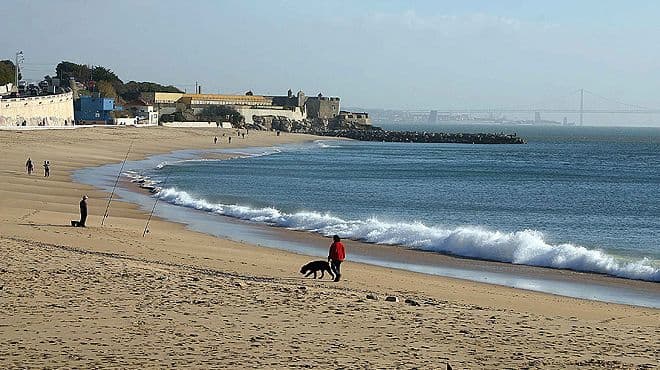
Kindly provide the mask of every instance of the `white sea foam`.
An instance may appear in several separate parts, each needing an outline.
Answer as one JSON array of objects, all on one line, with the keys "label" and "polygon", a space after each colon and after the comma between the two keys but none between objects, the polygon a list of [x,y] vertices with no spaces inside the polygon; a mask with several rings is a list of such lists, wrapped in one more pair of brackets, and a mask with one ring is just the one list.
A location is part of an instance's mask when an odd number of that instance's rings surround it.
[{"label": "white sea foam", "polygon": [[342,146],[338,145],[329,144],[327,140],[315,140],[314,142],[318,147],[323,148],[339,148]]},{"label": "white sea foam", "polygon": [[601,251],[570,244],[547,244],[541,231],[527,230],[509,233],[489,230],[481,227],[469,226],[450,228],[439,226],[427,226],[421,223],[387,223],[374,218],[363,220],[345,220],[331,215],[314,212],[301,212],[289,214],[273,208],[265,208],[257,209],[244,206],[211,203],[203,199],[196,199],[184,191],[180,191],[174,188],[166,188],[155,194],[163,200],[178,205],[237,218],[295,230],[303,230],[328,235],[337,234],[345,238],[379,244],[400,245],[417,249],[473,258],[536,266],[548,267],[606,274],[633,279],[652,281],[656,282],[660,281],[660,270],[656,262],[645,258],[629,262]]},{"label": "white sea foam", "polygon": [[264,148],[263,147],[261,151],[242,151],[234,152],[237,154],[247,157],[260,157],[280,153],[283,151],[279,148],[275,147],[270,147],[272,148]]},{"label": "white sea foam", "polygon": [[[283,151],[279,148],[275,147],[269,148],[263,148],[258,151],[235,151],[231,154],[236,154],[242,157],[260,157],[280,153]],[[189,158],[191,159],[186,159],[171,161],[165,161],[161,162],[154,167],[157,169],[162,169],[167,166],[172,165],[191,162],[209,162],[224,161],[229,159],[207,158]]]}]

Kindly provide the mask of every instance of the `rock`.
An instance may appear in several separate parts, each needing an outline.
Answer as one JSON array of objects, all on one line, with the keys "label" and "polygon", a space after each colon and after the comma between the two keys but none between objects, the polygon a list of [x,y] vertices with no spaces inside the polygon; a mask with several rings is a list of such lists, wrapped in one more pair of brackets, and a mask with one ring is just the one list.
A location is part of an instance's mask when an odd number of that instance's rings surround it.
[{"label": "rock", "polygon": [[378,300],[379,299],[377,295],[373,294],[367,294],[366,297],[368,299],[374,300]]},{"label": "rock", "polygon": [[419,306],[421,305],[417,302],[411,299],[406,299],[404,302],[409,305],[414,306]]},{"label": "rock", "polygon": [[367,127],[363,128],[357,128],[330,130],[316,129],[309,132],[321,136],[343,137],[363,141],[402,142],[427,143],[454,143],[477,144],[525,144],[525,140],[519,137],[515,134],[493,133],[469,134],[402,131],[389,131],[376,127]]},{"label": "rock", "polygon": [[395,296],[389,296],[385,298],[385,301],[392,302],[399,302],[399,298]]}]

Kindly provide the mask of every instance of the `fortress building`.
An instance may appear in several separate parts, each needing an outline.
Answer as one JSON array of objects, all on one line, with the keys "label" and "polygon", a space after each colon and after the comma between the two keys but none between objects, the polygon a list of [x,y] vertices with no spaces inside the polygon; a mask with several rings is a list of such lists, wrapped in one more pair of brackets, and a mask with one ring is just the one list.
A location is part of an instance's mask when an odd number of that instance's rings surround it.
[{"label": "fortress building", "polygon": [[371,122],[368,113],[364,112],[356,112],[340,111],[338,117],[338,121],[353,125],[363,125],[361,126],[371,125]]},{"label": "fortress building", "polygon": [[249,124],[253,123],[256,117],[281,117],[296,121],[319,119],[327,121],[339,116],[340,98],[336,97],[324,97],[320,94],[316,97],[308,97],[301,91],[294,95],[290,89],[285,96],[254,95],[250,92],[244,95],[216,94],[198,94],[176,93],[150,92],[141,94],[141,99],[150,104],[154,105],[160,114],[171,114],[175,112],[191,111],[198,114],[206,107],[214,105],[230,106],[240,113],[245,119],[245,123]]},{"label": "fortress building", "polygon": [[308,113],[308,117],[312,118],[316,118],[324,120],[328,120],[337,117],[339,113],[340,103],[340,97],[325,97],[320,94],[316,97],[311,97],[307,99],[305,104]]}]

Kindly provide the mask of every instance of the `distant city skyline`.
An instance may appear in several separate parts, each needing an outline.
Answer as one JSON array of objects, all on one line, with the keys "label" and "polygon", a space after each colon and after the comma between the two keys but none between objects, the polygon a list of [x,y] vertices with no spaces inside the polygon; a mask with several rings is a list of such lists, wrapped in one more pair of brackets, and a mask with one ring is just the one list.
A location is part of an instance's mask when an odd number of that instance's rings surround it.
[{"label": "distant city skyline", "polygon": [[[55,66],[62,60],[109,67],[123,79],[171,84],[191,92],[198,81],[204,92],[283,94],[289,89],[312,95],[341,96],[343,105],[373,109],[431,109],[505,107],[520,107],[544,104],[577,104],[574,94],[577,89],[586,88],[612,100],[645,107],[660,108],[660,27],[655,16],[660,12],[660,2],[641,1],[625,4],[613,1],[557,1],[544,4],[519,1],[472,1],[468,2],[422,1],[411,3],[400,1],[206,1],[184,2],[148,0],[105,3],[98,1],[68,0],[58,2],[6,0],[0,3],[5,38],[0,39],[0,59],[12,59],[18,50],[25,52],[24,77],[35,80],[54,73]],[[660,114],[634,123],[660,126]],[[611,116],[602,123],[616,124]]]}]

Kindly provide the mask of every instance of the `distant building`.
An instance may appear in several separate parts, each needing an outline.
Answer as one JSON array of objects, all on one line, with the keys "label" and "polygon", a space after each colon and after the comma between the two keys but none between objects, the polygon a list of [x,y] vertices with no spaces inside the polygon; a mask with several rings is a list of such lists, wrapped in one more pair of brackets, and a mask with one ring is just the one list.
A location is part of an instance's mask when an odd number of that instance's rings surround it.
[{"label": "distant building", "polygon": [[431,110],[429,113],[428,119],[428,123],[431,124],[436,124],[438,121],[438,111],[436,110]]},{"label": "distant building", "polygon": [[272,99],[264,96],[250,95],[209,94],[195,94],[179,93],[157,92],[146,92],[141,94],[140,98],[147,103],[153,105],[158,112],[162,115],[169,114],[186,109],[192,109],[195,113],[199,113],[203,108],[213,105],[243,106],[252,107],[267,107],[272,105]]},{"label": "distant building", "polygon": [[112,122],[111,112],[118,110],[122,110],[122,108],[115,106],[115,100],[112,98],[103,98],[96,96],[81,96],[80,98],[74,101],[74,117],[77,124],[106,124]]},{"label": "distant building", "polygon": [[124,104],[124,109],[132,113],[135,118],[136,124],[158,124],[159,113],[154,108],[154,106],[146,102],[142,99],[138,98],[139,99]]},{"label": "distant building", "polygon": [[185,94],[176,102],[191,108],[196,112],[208,106],[217,105],[240,106],[246,106],[259,107],[272,106],[272,99],[263,96],[251,95],[232,95],[210,94]]},{"label": "distant building", "polygon": [[305,109],[305,105],[307,98],[302,91],[298,91],[296,95],[293,94],[292,90],[288,89],[287,96],[267,96],[267,98],[270,98],[273,106],[279,106],[289,108],[300,108],[304,113]]},{"label": "distant building", "polygon": [[370,125],[371,123],[368,113],[364,112],[356,112],[340,111],[338,115],[339,121],[345,123],[363,125]]},{"label": "distant building", "polygon": [[251,91],[243,95],[219,94],[197,94],[154,92],[142,93],[140,97],[145,103],[153,105],[160,115],[166,115],[176,112],[191,111],[196,114],[200,113],[206,107],[216,105],[230,106],[237,110],[245,119],[245,123],[253,123],[255,117],[265,117],[269,116],[284,117],[293,120],[315,119],[328,120],[334,119],[339,115],[340,97],[324,97],[320,94],[316,97],[308,97],[301,91],[294,95],[289,89],[286,96],[277,96],[255,95]]}]

